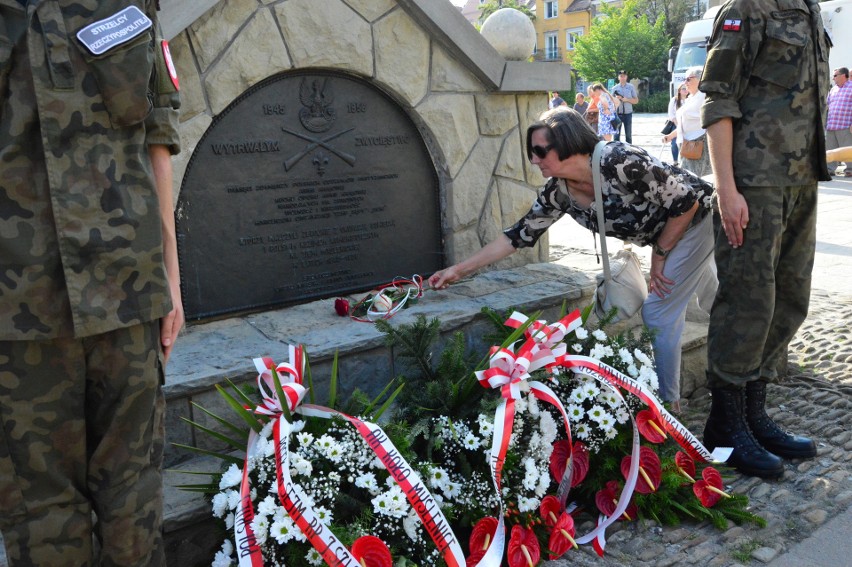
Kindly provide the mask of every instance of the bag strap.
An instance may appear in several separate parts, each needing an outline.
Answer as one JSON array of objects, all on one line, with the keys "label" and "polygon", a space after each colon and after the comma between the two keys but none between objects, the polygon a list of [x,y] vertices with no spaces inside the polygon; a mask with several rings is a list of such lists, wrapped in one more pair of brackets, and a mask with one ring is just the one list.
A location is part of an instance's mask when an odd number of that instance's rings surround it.
[{"label": "bag strap", "polygon": [[602,184],[600,168],[602,151],[607,142],[602,140],[596,144],[592,157],[592,173],[595,196],[595,205],[597,216],[599,237],[603,259],[603,264],[604,278],[608,285],[611,277],[609,261],[606,242],[605,225],[605,220],[603,208]]}]

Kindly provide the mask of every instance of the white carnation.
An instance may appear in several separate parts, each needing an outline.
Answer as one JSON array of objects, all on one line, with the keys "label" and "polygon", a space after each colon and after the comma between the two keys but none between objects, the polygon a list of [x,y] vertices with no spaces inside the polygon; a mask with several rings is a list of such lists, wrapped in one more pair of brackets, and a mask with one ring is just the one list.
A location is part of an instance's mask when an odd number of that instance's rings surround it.
[{"label": "white carnation", "polygon": [[237,465],[232,463],[228,469],[222,476],[219,483],[219,489],[222,490],[228,488],[237,486],[242,481],[242,471]]},{"label": "white carnation", "polygon": [[607,340],[607,336],[605,332],[601,329],[597,329],[592,332],[592,335],[596,340],[601,341],[605,341]]}]

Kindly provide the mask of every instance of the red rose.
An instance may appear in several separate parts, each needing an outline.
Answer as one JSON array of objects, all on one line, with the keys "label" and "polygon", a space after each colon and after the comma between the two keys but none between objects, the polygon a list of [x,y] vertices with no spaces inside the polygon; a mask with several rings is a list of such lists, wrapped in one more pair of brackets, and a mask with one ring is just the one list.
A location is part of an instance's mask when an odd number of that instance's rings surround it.
[{"label": "red rose", "polygon": [[341,298],[335,299],[334,307],[336,312],[338,316],[344,317],[348,315],[350,311],[350,305],[348,300]]}]

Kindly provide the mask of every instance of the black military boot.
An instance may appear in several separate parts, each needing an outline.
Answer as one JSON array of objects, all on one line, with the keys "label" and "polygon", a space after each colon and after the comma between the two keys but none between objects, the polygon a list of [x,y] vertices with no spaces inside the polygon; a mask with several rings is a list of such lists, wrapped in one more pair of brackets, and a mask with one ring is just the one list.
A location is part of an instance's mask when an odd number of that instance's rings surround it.
[{"label": "black military boot", "polygon": [[745,414],[748,425],[760,445],[776,455],[785,458],[812,458],[816,456],[816,447],[814,441],[808,438],[791,434],[781,429],[765,412],[766,388],[766,382],[758,380],[746,384],[746,405]]},{"label": "black military boot", "polygon": [[732,447],[733,451],[726,464],[734,467],[743,474],[767,478],[777,478],[783,475],[784,467],[781,458],[764,449],[756,440],[749,428],[744,415],[744,388],[711,388],[712,402],[710,412],[704,431],[704,444],[710,451],[718,447]]}]

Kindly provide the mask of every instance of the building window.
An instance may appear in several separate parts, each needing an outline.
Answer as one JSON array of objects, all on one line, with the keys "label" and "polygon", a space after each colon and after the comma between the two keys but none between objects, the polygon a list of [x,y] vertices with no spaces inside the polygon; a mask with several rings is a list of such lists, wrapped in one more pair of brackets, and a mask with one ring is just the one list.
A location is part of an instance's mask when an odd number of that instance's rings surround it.
[{"label": "building window", "polygon": [[582,27],[578,28],[574,28],[566,30],[566,50],[574,50],[575,46],[575,42],[582,36],[584,31]]},{"label": "building window", "polygon": [[558,14],[558,0],[546,0],[544,4],[545,19],[557,18]]},{"label": "building window", "polygon": [[545,45],[545,58],[548,60],[554,60],[559,58],[558,40],[558,36],[555,32],[551,32],[544,35]]}]

